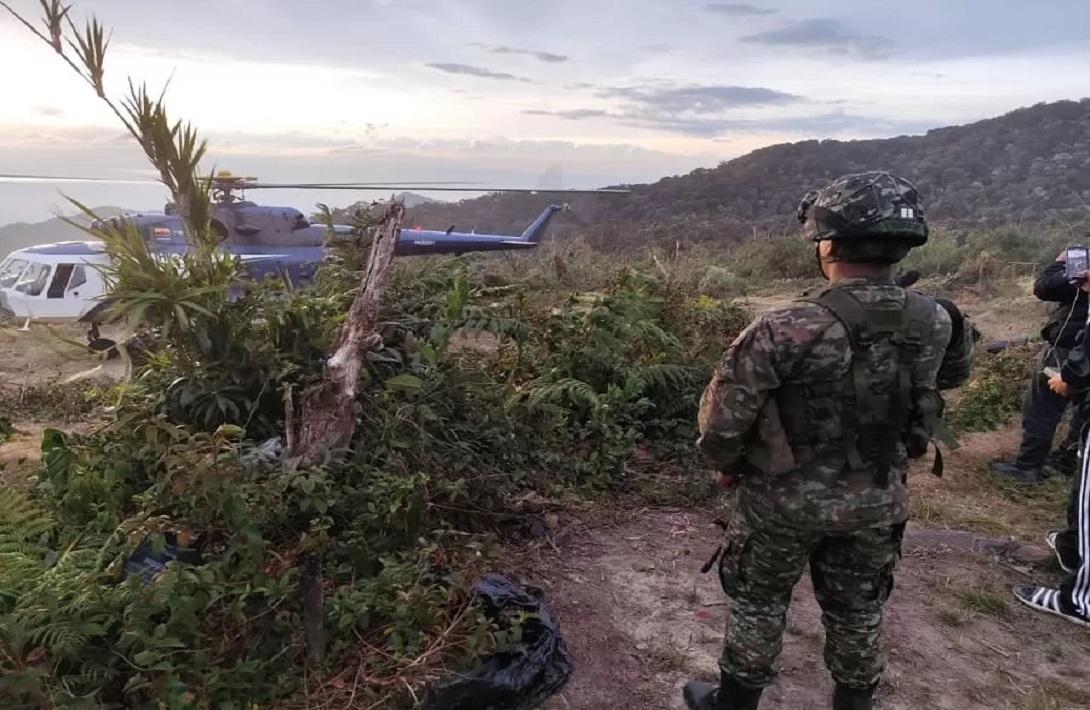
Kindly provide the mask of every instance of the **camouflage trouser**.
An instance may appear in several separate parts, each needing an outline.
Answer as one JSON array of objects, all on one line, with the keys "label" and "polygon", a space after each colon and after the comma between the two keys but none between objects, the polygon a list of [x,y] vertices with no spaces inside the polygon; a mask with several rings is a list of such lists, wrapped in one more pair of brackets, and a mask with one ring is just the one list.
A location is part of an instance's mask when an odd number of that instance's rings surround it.
[{"label": "camouflage trouser", "polygon": [[823,612],[822,619],[826,632],[825,661],[835,681],[853,687],[869,687],[879,679],[885,664],[879,641],[883,607],[892,589],[894,567],[899,554],[904,525],[870,528],[839,534],[793,529],[750,521],[739,511],[729,525],[719,568],[721,583],[730,600],[730,617],[719,667],[727,674],[749,687],[766,687],[775,677],[792,591],[808,562],[815,593]]}]

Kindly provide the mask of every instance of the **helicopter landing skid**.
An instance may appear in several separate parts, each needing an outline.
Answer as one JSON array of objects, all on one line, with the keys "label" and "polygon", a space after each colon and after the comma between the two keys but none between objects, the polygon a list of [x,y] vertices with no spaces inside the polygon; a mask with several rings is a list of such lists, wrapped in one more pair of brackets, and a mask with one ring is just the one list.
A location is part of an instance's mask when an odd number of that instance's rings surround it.
[{"label": "helicopter landing skid", "polygon": [[101,337],[97,323],[92,323],[89,328],[86,337],[89,349],[95,352],[101,352],[110,351],[116,346],[116,342],[110,339]]},{"label": "helicopter landing skid", "polygon": [[31,318],[25,318],[24,324],[17,330],[20,332],[28,332],[30,329]]}]

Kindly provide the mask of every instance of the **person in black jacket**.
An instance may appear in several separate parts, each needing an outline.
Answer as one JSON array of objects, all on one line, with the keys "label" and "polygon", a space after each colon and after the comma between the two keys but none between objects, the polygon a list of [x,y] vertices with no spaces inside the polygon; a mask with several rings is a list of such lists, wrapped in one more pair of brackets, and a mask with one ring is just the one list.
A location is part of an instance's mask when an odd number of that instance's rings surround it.
[{"label": "person in black jacket", "polygon": [[1066,276],[1066,249],[1056,261],[1044,268],[1035,278],[1034,293],[1038,299],[1057,304],[1041,333],[1048,346],[1042,354],[1037,373],[1032,380],[1024,402],[1022,417],[1023,434],[1018,455],[1013,462],[997,461],[992,463],[992,470],[1023,483],[1038,483],[1043,480],[1046,462],[1067,476],[1074,473],[1081,432],[1086,421],[1079,406],[1084,395],[1080,392],[1075,394],[1076,413],[1065,441],[1056,453],[1050,456],[1054,434],[1070,401],[1050,390],[1042,370],[1048,366],[1059,371],[1087,322],[1088,294]]},{"label": "person in black jacket", "polygon": [[[1068,504],[1066,530],[1050,532],[1044,540],[1055,552],[1060,565],[1068,576],[1058,588],[1038,586],[1022,586],[1015,588],[1014,593],[1017,599],[1031,608],[1058,616],[1078,625],[1090,628],[1090,461],[1089,450],[1084,443],[1079,476],[1074,476]],[[1079,341],[1066,359],[1059,373],[1052,376],[1048,383],[1049,390],[1058,396],[1068,398],[1090,387],[1090,323],[1086,323]],[[1090,407],[1090,401],[1083,397],[1081,411]],[[1084,281],[1081,289],[1090,291],[1090,283]]]}]

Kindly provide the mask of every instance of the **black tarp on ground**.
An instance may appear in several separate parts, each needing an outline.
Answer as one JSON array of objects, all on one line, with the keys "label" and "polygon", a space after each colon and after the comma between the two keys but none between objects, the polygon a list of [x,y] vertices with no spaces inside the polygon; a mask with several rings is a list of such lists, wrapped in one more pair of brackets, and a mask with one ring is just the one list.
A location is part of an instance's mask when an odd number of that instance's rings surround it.
[{"label": "black tarp on ground", "polygon": [[485,603],[486,612],[493,618],[499,618],[502,612],[512,610],[535,614],[523,624],[522,642],[486,658],[475,670],[432,688],[423,706],[424,710],[529,710],[537,707],[566,684],[572,669],[571,659],[555,621],[540,599],[502,575],[488,573],[478,581],[475,590]]}]

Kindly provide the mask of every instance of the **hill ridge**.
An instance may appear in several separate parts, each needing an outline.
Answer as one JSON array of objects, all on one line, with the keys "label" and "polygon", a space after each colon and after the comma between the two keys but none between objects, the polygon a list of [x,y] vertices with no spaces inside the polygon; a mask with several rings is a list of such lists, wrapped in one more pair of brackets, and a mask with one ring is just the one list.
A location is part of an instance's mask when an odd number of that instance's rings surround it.
[{"label": "hill ridge", "polygon": [[[573,197],[570,212],[557,219],[551,238],[582,236],[598,247],[628,249],[666,242],[745,241],[755,233],[794,231],[793,217],[800,195],[842,174],[874,169],[890,170],[918,183],[933,224],[962,229],[1016,224],[1064,223],[1074,231],[1090,229],[1090,98],[1035,104],[973,123],[934,128],[922,134],[859,140],[813,139],[767,146],[709,168],[699,168],[687,174],[664,177],[655,183],[614,186],[631,188],[632,194],[619,197]],[[414,208],[412,219],[427,226],[457,224],[492,231],[510,231],[524,226],[554,196],[506,194]]]}]

